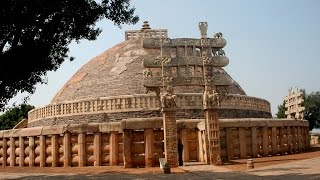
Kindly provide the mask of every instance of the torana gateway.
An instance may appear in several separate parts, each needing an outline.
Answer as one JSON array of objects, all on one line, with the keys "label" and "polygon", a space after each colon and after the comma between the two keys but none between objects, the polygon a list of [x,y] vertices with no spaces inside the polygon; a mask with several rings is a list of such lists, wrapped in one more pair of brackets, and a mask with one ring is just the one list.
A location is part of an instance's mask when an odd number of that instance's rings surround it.
[{"label": "torana gateway", "polygon": [[[307,121],[287,119],[275,120],[271,118],[270,103],[263,99],[247,96],[238,83],[234,81],[223,68],[230,63],[223,48],[227,45],[222,33],[218,32],[211,36],[207,35],[208,24],[204,22],[199,23],[200,39],[182,38],[169,38],[166,29],[150,29],[148,22],[144,22],[143,29],[125,32],[125,41],[104,52],[87,63],[66,83],[47,106],[29,111],[26,125],[22,124],[15,129],[0,132],[0,166],[37,166],[44,167],[121,165],[125,167],[149,167],[158,165],[161,157],[172,167],[178,166],[179,155],[185,163],[192,161],[216,165],[221,165],[226,159],[249,158],[297,153],[305,151],[310,145]],[[183,146],[183,151],[179,151],[178,144]]]}]

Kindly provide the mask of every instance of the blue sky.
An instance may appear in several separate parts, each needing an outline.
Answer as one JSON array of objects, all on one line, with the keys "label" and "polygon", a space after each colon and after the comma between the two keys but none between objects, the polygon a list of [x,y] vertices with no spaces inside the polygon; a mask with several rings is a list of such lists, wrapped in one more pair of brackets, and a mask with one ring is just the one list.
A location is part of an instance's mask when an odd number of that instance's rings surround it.
[{"label": "blue sky", "polygon": [[[70,47],[70,54],[76,58],[73,62],[65,61],[59,70],[47,73],[48,85],[38,85],[35,94],[31,96],[29,103],[38,107],[47,105],[55,94],[63,85],[80,67],[99,54],[124,40],[124,30],[140,29],[143,21],[148,20],[151,27],[168,29],[169,37],[173,38],[184,37],[199,38],[198,22],[203,21],[208,22],[208,36],[213,36],[214,32],[221,31],[227,42],[225,49],[226,55],[230,61],[229,65],[224,69],[241,85],[248,95],[267,99],[271,104],[273,115],[277,110],[277,105],[281,104],[289,89],[297,87],[306,89],[307,93],[320,90],[320,54],[320,1],[314,0],[265,0],[261,1],[247,0],[238,1],[234,0],[205,0],[201,1],[173,0],[152,1],[148,0],[135,0],[131,3],[136,9],[136,14],[140,16],[140,21],[135,25],[123,25],[121,30],[105,19],[96,25],[104,30],[96,41],[83,41],[79,44],[73,43]],[[14,98],[11,102],[17,101],[21,96]]]}]

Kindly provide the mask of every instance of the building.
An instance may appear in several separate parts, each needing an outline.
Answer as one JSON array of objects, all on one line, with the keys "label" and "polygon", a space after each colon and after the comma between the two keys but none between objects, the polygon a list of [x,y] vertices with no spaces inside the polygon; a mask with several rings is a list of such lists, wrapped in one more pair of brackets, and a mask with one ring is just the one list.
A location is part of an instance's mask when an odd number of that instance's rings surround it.
[{"label": "building", "polygon": [[292,89],[289,90],[289,92],[288,96],[285,97],[285,109],[286,107],[285,115],[286,115],[288,119],[303,119],[305,107],[303,107],[303,103],[304,101],[303,96],[303,92],[297,88],[296,91],[292,91]]}]

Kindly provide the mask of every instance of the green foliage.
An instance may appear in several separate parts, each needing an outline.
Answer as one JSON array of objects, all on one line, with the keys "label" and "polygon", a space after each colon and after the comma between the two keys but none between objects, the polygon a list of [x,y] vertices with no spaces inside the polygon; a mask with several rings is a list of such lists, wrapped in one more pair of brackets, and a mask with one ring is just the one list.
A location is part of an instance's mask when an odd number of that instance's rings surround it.
[{"label": "green foliage", "polygon": [[320,128],[320,91],[316,91],[318,92],[313,92],[309,94],[306,94],[304,103],[305,107],[304,119],[308,120],[309,122],[309,128],[310,130],[314,128]]},{"label": "green foliage", "polygon": [[25,104],[21,104],[21,105],[11,108],[3,114],[0,117],[0,130],[12,129],[16,124],[22,120],[22,119],[27,118],[27,115],[28,111],[29,111],[35,107],[30,105]]},{"label": "green foliage", "polygon": [[115,25],[119,26],[124,23],[128,24],[137,22],[140,19],[134,15],[134,8],[130,6],[130,0],[103,0],[99,3],[93,0],[1,0],[0,3],[0,102],[0,111],[4,109],[9,100],[19,92],[23,92],[34,93],[36,83],[45,83],[45,76],[48,71],[57,70],[61,64],[67,58],[74,59],[68,56],[69,49],[68,46],[72,41],[78,42],[83,39],[91,40],[95,40],[102,30],[95,27],[96,22],[105,18],[114,22]]},{"label": "green foliage", "polygon": [[282,101],[284,102],[280,105],[278,105],[278,112],[276,113],[276,117],[279,118],[286,118],[285,113],[286,110],[285,105],[285,101]]}]

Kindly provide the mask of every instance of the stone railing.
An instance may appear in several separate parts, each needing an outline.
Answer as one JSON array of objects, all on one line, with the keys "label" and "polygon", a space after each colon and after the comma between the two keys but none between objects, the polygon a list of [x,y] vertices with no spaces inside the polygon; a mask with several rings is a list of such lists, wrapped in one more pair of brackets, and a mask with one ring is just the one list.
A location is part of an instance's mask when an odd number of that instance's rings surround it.
[{"label": "stone railing", "polygon": [[[221,158],[226,159],[245,159],[249,157],[251,158],[262,157],[300,153],[304,151],[310,147],[309,123],[305,120],[270,119],[260,119],[219,119],[221,147]],[[199,130],[204,132],[204,121],[198,124]]]},{"label": "stone railing", "polygon": [[[164,157],[164,145],[163,122],[162,118],[141,118],[137,119],[128,119],[117,122],[112,122],[97,124],[88,124],[38,127],[0,131],[0,166],[60,167],[73,166],[73,167],[90,166],[123,165],[129,167],[155,166],[159,163],[158,159]],[[310,147],[310,141],[307,121],[297,120],[249,119],[231,119],[227,120],[219,120],[221,147],[221,155],[222,159],[230,159],[254,157],[282,155],[303,152]],[[193,161],[204,162],[208,163],[208,152],[205,138],[204,119],[188,119],[186,120],[177,120],[177,129],[178,137],[181,141],[183,145],[183,158],[184,162]]]},{"label": "stone railing", "polygon": [[[159,101],[155,95],[147,94],[139,94],[137,95],[127,95],[111,97],[100,98],[94,99],[86,99],[82,100],[65,102],[61,103],[51,104],[44,107],[31,110],[28,114],[28,121],[30,122],[45,118],[66,116],[82,114],[107,113],[122,112],[126,112],[148,110],[159,110]],[[254,110],[259,111],[270,112],[270,104],[268,101],[258,98],[241,95],[235,95],[231,94],[226,97],[219,108],[224,109],[239,109]],[[198,93],[184,93],[182,94],[177,94],[177,104],[179,109],[202,109],[202,94]]]}]

